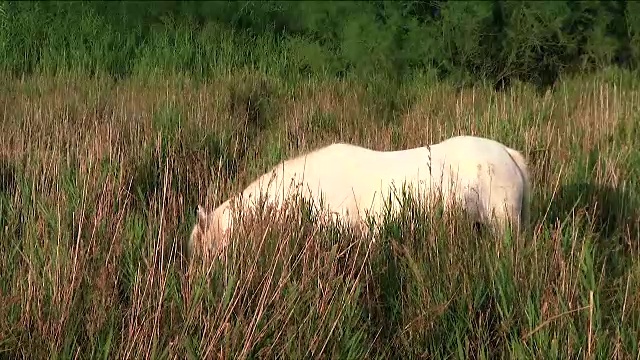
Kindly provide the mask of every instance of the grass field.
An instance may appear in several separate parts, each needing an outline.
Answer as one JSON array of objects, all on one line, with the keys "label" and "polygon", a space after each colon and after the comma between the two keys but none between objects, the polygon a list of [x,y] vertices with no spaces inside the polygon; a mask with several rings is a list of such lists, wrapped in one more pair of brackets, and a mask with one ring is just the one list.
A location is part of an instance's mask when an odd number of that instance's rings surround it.
[{"label": "grass field", "polygon": [[[640,215],[640,89],[638,79],[620,70],[609,70],[585,77],[563,80],[544,96],[519,83],[497,94],[491,86],[462,89],[418,78],[401,86],[343,80],[285,82],[253,71],[236,71],[211,80],[197,81],[177,76],[160,80],[134,77],[116,82],[107,77],[74,75],[6,77],[0,80],[0,350],[2,358],[379,358],[383,359],[426,358],[632,358],[640,358]],[[382,240],[374,245],[345,228],[314,228],[306,212],[269,224],[263,219],[238,231],[228,258],[215,264],[189,263],[182,249],[194,221],[198,203],[211,209],[280,160],[338,140],[386,151],[426,145],[460,133],[493,138],[523,152],[529,163],[533,183],[532,230],[527,236],[501,239],[473,236],[470,227],[456,217],[429,215],[419,206],[408,206],[405,212],[385,223]]]}]

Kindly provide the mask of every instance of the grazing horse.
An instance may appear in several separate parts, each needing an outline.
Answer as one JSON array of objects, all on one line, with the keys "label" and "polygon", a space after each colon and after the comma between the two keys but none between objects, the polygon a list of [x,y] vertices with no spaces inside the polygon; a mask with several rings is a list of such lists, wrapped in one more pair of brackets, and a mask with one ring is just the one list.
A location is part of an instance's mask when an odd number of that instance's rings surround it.
[{"label": "grazing horse", "polygon": [[[403,185],[418,199],[426,199],[435,194],[442,196],[445,211],[454,202],[459,203],[476,222],[488,224],[496,220],[499,226],[514,225],[521,231],[528,225],[530,186],[526,162],[519,152],[493,140],[469,136],[457,136],[434,145],[399,151],[378,151],[342,143],[336,143],[282,162],[250,184],[240,195],[240,207],[234,202],[236,208],[247,208],[256,205],[259,197],[279,209],[294,194],[316,203],[321,199],[325,213],[352,226],[358,226],[367,231],[366,221],[368,214],[380,221],[388,202],[390,191]],[[210,214],[198,205],[197,220],[189,239],[188,250],[191,255],[196,247],[207,252],[218,252],[227,245],[234,222],[232,215],[232,199],[228,199]],[[391,201],[391,211],[397,211],[402,204],[397,201]]]}]

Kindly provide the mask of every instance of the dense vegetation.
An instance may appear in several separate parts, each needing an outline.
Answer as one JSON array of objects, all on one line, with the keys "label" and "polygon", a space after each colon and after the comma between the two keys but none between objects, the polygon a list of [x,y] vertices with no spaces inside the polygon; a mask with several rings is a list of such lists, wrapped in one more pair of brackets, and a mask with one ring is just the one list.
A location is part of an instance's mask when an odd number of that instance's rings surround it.
[{"label": "dense vegetation", "polygon": [[[640,113],[640,3],[623,1],[575,2],[456,1],[338,2],[0,2],[0,358],[460,358],[567,358],[637,358],[640,354]],[[461,213],[431,213],[411,200],[401,214],[388,218],[378,243],[340,226],[315,227],[314,214],[305,204],[288,217],[249,218],[235,235],[228,257],[212,264],[184,259],[183,245],[195,220],[196,204],[210,209],[282,159],[340,140],[385,151],[426,145],[460,133],[490,137],[522,151],[529,163],[534,192],[531,230],[523,236],[494,237],[488,232],[477,234]]]},{"label": "dense vegetation", "polygon": [[636,70],[640,62],[640,3],[633,1],[471,1],[426,1],[312,2],[180,1],[144,2],[115,1],[67,2],[0,2],[0,68],[18,74],[35,72],[83,71],[104,73],[119,77],[128,75],[179,72],[200,76],[212,76],[243,66],[257,68],[266,73],[290,79],[297,79],[320,75],[368,78],[381,76],[392,79],[403,79],[422,72],[441,79],[448,78],[461,82],[487,80],[501,86],[516,78],[546,88],[560,76],[614,65]]}]

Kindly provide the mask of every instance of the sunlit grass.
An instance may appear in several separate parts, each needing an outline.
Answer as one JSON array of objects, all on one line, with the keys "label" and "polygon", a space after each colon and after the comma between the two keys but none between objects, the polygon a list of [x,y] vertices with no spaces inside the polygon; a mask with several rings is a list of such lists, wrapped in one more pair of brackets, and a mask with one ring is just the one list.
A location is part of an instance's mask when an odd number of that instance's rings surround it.
[{"label": "sunlit grass", "polygon": [[[180,77],[163,80],[87,78],[79,75],[4,80],[0,94],[0,339],[0,351],[9,357],[204,358],[282,357],[287,358],[528,358],[637,357],[640,322],[639,202],[640,152],[637,145],[640,99],[638,84],[622,72],[608,72],[585,79],[568,79],[544,96],[518,82],[502,94],[481,86],[459,91],[447,85],[413,81],[399,87],[369,86],[353,81],[303,81],[293,84],[245,70],[203,82]],[[533,184],[532,230],[527,236],[500,238],[475,234],[472,227],[454,215],[431,214],[416,204],[386,221],[380,241],[373,244],[367,238],[340,226],[314,227],[313,212],[303,211],[272,222],[258,218],[236,232],[228,257],[212,264],[184,259],[184,246],[200,203],[211,209],[279,161],[339,140],[383,150],[424,146],[460,133],[491,137],[523,152],[529,163]]]}]

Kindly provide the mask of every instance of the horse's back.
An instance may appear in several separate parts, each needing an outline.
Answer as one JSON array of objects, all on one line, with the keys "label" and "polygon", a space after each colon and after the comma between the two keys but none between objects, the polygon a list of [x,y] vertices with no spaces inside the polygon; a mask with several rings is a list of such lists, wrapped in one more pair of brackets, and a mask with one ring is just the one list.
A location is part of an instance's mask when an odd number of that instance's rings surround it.
[{"label": "horse's back", "polygon": [[363,170],[362,164],[371,161],[375,156],[375,151],[353,145],[342,143],[335,143],[314,151],[281,162],[260,177],[247,187],[244,193],[253,197],[263,193],[271,200],[279,202],[293,191],[308,199],[319,200],[321,193],[329,205],[345,197],[349,193],[351,188],[360,176],[355,172]]},{"label": "horse's back", "polygon": [[[431,146],[432,156],[435,160],[447,163],[455,163],[460,165],[459,171],[466,171],[473,173],[484,170],[500,177],[511,177],[519,174],[518,165],[511,155],[508,147],[494,140],[484,138],[469,136],[457,136]],[[483,165],[490,168],[482,169]],[[499,174],[506,171],[507,173]]]}]

